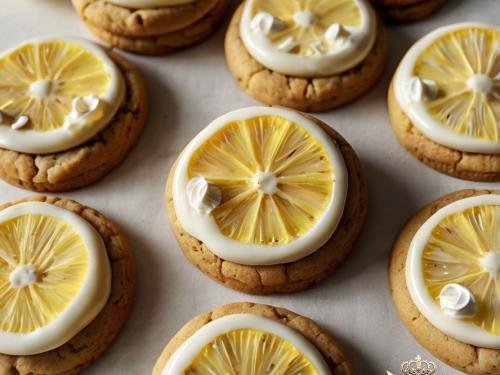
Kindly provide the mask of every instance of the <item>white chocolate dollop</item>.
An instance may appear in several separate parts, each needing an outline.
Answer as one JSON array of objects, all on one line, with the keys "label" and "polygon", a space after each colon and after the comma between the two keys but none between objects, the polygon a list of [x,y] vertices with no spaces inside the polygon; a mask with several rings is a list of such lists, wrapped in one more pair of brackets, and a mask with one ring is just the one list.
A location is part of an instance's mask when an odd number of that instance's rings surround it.
[{"label": "white chocolate dollop", "polygon": [[473,295],[468,288],[456,283],[451,283],[443,287],[440,293],[439,300],[440,298],[440,305],[442,309],[446,314],[455,318],[474,317],[477,312],[477,307],[475,299]]},{"label": "white chocolate dollop", "polygon": [[34,284],[37,279],[37,275],[35,267],[32,265],[22,265],[15,268],[15,270],[11,272],[9,276],[9,280],[12,285],[17,288],[23,288],[30,285]]},{"label": "white chocolate dollop", "polygon": [[191,207],[199,213],[210,213],[215,208],[220,205],[222,198],[222,192],[217,186],[209,183],[205,178],[200,176],[190,179],[186,187],[186,191]]},{"label": "white chocolate dollop", "polygon": [[284,25],[283,21],[277,18],[266,12],[258,12],[252,20],[250,26],[253,32],[256,33],[268,34],[271,32],[277,32],[283,29]]}]

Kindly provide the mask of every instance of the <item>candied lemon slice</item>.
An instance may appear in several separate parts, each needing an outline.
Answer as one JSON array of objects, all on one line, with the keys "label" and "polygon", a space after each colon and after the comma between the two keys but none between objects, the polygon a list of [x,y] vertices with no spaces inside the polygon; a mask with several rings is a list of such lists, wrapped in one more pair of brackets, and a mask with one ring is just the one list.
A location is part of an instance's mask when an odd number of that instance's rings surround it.
[{"label": "candied lemon slice", "polygon": [[[500,347],[500,195],[493,194],[470,198],[455,202],[439,211],[419,230],[412,244],[408,266],[415,271],[407,274],[410,288],[414,293],[418,305],[428,312],[432,323],[454,337],[469,343],[485,345],[483,347]],[[444,304],[439,300],[446,297],[446,308],[454,308],[453,315],[446,317],[436,315],[435,307]],[[458,289],[461,294],[454,293],[450,296],[450,288]],[[420,263],[416,268],[414,262]],[[460,323],[464,326],[453,325]],[[445,290],[447,295],[443,296]]]},{"label": "candied lemon slice", "polygon": [[264,374],[277,375],[325,375],[330,373],[321,355],[313,345],[299,333],[278,322],[260,316],[249,314],[236,314],[226,316],[211,322],[200,329],[181,346],[174,354],[163,371],[163,375],[178,374],[192,375],[197,374],[258,375]]},{"label": "candied lemon slice", "polygon": [[500,39],[500,29],[483,25],[465,24],[439,29],[425,37],[415,45],[403,61],[401,69],[406,77],[407,88],[414,103],[407,107],[416,126],[432,139],[442,144],[462,151],[496,153],[500,152],[500,55],[499,51]]},{"label": "candied lemon slice", "polygon": [[55,152],[75,146],[94,135],[108,123],[115,113],[122,100],[124,91],[121,73],[103,50],[92,43],[76,39],[47,39],[26,42],[0,56],[0,146],[18,151],[37,153]]},{"label": "candied lemon slice", "polygon": [[374,42],[376,34],[376,17],[368,4],[358,0],[305,0],[293,1],[271,0],[248,0],[245,6],[241,21],[240,32],[246,48],[254,58],[270,69],[281,73],[295,76],[314,77],[332,75],[355,66],[367,56]]},{"label": "candied lemon slice", "polygon": [[[225,259],[234,255],[238,261],[265,261],[265,257],[282,256],[303,256],[325,242],[333,232],[341,215],[345,198],[346,180],[345,166],[337,148],[327,135],[316,125],[298,114],[286,110],[254,108],[242,111],[253,115],[238,119],[238,111],[215,122],[193,142],[183,154],[182,161],[177,169],[183,176],[182,183],[178,177],[177,187],[191,194],[190,207],[177,209],[182,221],[184,213],[193,217],[185,220],[189,228],[194,227],[197,237],[207,243],[214,252],[223,251]],[[197,202],[212,206],[201,213]],[[174,199],[182,197],[174,191]],[[287,247],[292,250],[287,255]],[[310,241],[305,240],[310,234]],[[298,246],[302,249],[292,249]]]},{"label": "candied lemon slice", "polygon": [[102,239],[87,222],[69,211],[44,203],[30,202],[12,206],[0,212],[0,352],[12,354],[31,354],[48,350],[63,344],[93,319],[104,305],[110,292],[109,264]]}]

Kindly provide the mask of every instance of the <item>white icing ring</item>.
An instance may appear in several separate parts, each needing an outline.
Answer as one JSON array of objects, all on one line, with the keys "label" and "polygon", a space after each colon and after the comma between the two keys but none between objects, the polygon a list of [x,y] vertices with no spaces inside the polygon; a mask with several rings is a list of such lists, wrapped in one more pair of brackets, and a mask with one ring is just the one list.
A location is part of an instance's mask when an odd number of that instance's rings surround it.
[{"label": "white icing ring", "polygon": [[[338,147],[324,131],[316,124],[297,112],[282,108],[262,107],[248,107],[228,113],[216,119],[198,134],[186,147],[180,156],[173,177],[173,198],[176,215],[181,225],[189,234],[203,242],[214,253],[223,259],[246,265],[270,265],[291,262],[303,258],[317,250],[328,241],[335,231],[342,216],[347,194],[348,180],[347,171],[343,157]],[[185,191],[189,182],[188,171],[189,160],[194,151],[198,148],[217,131],[233,121],[242,120],[264,115],[277,115],[288,119],[303,128],[321,143],[333,165],[335,173],[335,179],[331,199],[322,216],[311,230],[303,236],[289,243],[282,245],[273,246],[270,252],[270,246],[242,243],[225,236],[219,229],[215,221],[211,215],[201,215],[189,204],[189,194]]]},{"label": "white icing ring", "polygon": [[162,375],[175,375],[182,374],[185,369],[189,366],[200,351],[208,344],[219,336],[238,329],[254,329],[270,333],[287,341],[297,348],[311,363],[315,368],[319,375],[330,375],[331,371],[319,351],[302,335],[298,332],[279,322],[258,315],[250,314],[232,314],[217,319],[205,325],[197,331],[182,344],[171,357],[162,371]]},{"label": "white icing ring", "polygon": [[128,8],[135,9],[146,9],[155,8],[170,7],[194,2],[197,0],[108,0],[108,2],[116,5]]},{"label": "white icing ring", "polygon": [[58,317],[45,326],[29,333],[16,333],[0,331],[0,353],[11,355],[31,355],[51,350],[63,345],[88,325],[100,312],[108,300],[111,288],[111,269],[105,245],[99,233],[84,219],[70,211],[51,204],[40,202],[26,202],[11,206],[0,211],[0,222],[4,222],[25,214],[46,215],[54,217],[69,224],[82,236],[89,253],[89,261],[87,274],[84,282],[79,292]]},{"label": "white icing ring", "polygon": [[97,56],[104,64],[110,77],[109,89],[105,94],[99,97],[100,102],[104,107],[104,112],[102,117],[88,126],[82,126],[77,129],[72,128],[70,129],[63,126],[55,130],[43,132],[30,129],[24,130],[18,130],[9,126],[0,124],[0,147],[15,151],[33,154],[45,154],[63,151],[79,145],[85,142],[107,126],[114,117],[118,109],[122,103],[125,95],[125,84],[121,72],[105,51],[99,46],[87,40],[76,38],[37,38],[23,43],[1,54],[0,58],[9,54],[27,44],[32,44],[56,41],[60,41],[78,44]]},{"label": "white icing ring", "polygon": [[[304,77],[308,78],[330,76],[346,71],[354,67],[364,60],[370,52],[376,39],[377,29],[377,18],[372,8],[363,0],[354,0],[361,14],[361,24],[360,28],[346,27],[350,34],[349,43],[335,44],[335,47],[312,56],[303,56],[286,52],[294,47],[291,40],[286,40],[279,46],[272,43],[265,33],[260,33],[252,31],[252,22],[254,15],[255,0],[247,0],[243,12],[240,25],[240,35],[247,51],[251,54],[253,58],[269,69],[282,74],[298,77]],[[294,18],[298,25],[307,21],[309,17],[303,15]],[[340,34],[331,32],[332,34]]]},{"label": "white icing ring", "polygon": [[496,194],[486,194],[467,198],[456,201],[442,208],[432,215],[419,229],[414,236],[410,246],[406,262],[406,283],[412,299],[418,309],[432,325],[447,335],[463,342],[479,347],[496,349],[500,349],[500,335],[495,335],[484,330],[472,323],[451,317],[446,312],[442,310],[437,302],[433,300],[427,289],[423,276],[422,258],[425,246],[429,239],[434,228],[446,217],[455,213],[461,212],[472,207],[484,205],[500,205],[500,195]]},{"label": "white icing ring", "polygon": [[435,142],[453,149],[468,152],[490,154],[496,154],[500,153],[500,143],[481,139],[461,134],[440,123],[433,117],[429,113],[427,109],[422,101],[412,101],[407,90],[408,86],[408,82],[412,79],[415,65],[421,53],[440,37],[450,32],[466,28],[475,28],[498,29],[498,27],[482,23],[473,23],[467,22],[441,27],[431,32],[416,42],[405,55],[400,64],[396,72],[394,79],[394,87],[395,97],[399,105],[410,119],[413,125],[429,138]]}]

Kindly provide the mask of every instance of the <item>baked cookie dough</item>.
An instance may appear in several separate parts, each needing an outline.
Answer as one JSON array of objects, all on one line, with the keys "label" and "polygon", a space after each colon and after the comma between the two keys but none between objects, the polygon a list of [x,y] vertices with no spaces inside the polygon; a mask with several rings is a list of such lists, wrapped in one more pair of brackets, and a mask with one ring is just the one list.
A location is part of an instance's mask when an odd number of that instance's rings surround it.
[{"label": "baked cookie dough", "polygon": [[411,244],[417,232],[427,220],[439,210],[457,201],[487,195],[500,194],[500,191],[478,190],[469,189],[456,192],[438,199],[428,205],[411,218],[401,231],[395,241],[389,269],[390,285],[393,300],[399,315],[402,321],[421,345],[445,363],[465,373],[473,375],[484,375],[497,374],[500,367],[500,349],[490,349],[460,341],[443,332],[434,326],[421,312],[410,295],[406,280],[407,262],[408,255]]},{"label": "baked cookie dough", "polygon": [[[260,59],[255,58],[260,48],[255,46],[256,51],[251,53],[242,38],[242,17],[244,17],[245,1],[235,13],[228,28],[225,41],[225,50],[227,62],[233,76],[242,89],[257,100],[267,104],[284,106],[307,112],[316,112],[328,110],[350,102],[367,92],[377,81],[383,70],[387,52],[386,38],[382,23],[376,17],[368,4],[363,3],[365,13],[364,20],[370,24],[371,32],[365,35],[367,42],[358,46],[353,45],[346,47],[349,53],[344,56],[332,57],[324,52],[328,43],[349,43],[348,26],[335,24],[330,27],[329,42],[324,41],[313,48],[320,48],[320,52],[304,52],[304,56],[299,56],[295,53],[284,53],[282,43],[275,52],[270,48],[261,52]],[[275,68],[262,61],[275,60],[272,54],[277,54],[279,63]],[[320,63],[310,62],[319,59],[325,59],[322,68]],[[325,66],[338,70],[327,73]],[[254,36],[260,37],[261,31],[257,31]],[[302,70],[297,68],[302,66],[307,67]],[[351,67],[353,61],[359,61]],[[281,25],[278,19],[275,24]],[[275,31],[278,36],[281,31]],[[259,4],[261,0],[254,0]],[[293,39],[286,39],[283,43]]]},{"label": "baked cookie dough", "polygon": [[170,375],[164,371],[166,365],[184,343],[195,335],[202,329],[212,322],[215,322],[220,319],[227,319],[238,314],[247,314],[261,319],[264,318],[277,322],[285,328],[289,328],[297,333],[317,350],[323,358],[326,365],[333,375],[344,375],[353,374],[353,370],[342,350],[329,333],[320,327],[312,320],[285,309],[268,305],[249,303],[234,303],[221,306],[209,312],[200,315],[188,322],[170,341],[165,348],[157,361],[153,370],[153,375]]},{"label": "baked cookie dough", "polygon": [[[0,178],[13,185],[35,191],[65,191],[83,187],[100,179],[123,160],[132,147],[136,142],[147,117],[147,98],[143,81],[138,71],[131,64],[118,54],[107,50],[106,53],[116,66],[119,73],[123,78],[123,98],[111,119],[105,127],[89,139],[68,149],[64,149],[60,151],[39,153],[10,149],[6,147],[0,148]],[[23,128],[19,132],[23,137]]]},{"label": "baked cookie dough", "polygon": [[[227,115],[238,119],[249,118],[257,114],[275,114],[292,118],[294,122],[302,122],[304,117],[309,121],[336,146],[339,152],[340,163],[345,163],[345,178],[348,186],[345,197],[344,207],[336,228],[329,238],[325,238],[323,244],[318,243],[316,249],[312,247],[306,248],[309,254],[301,258],[296,256],[293,261],[275,261],[278,263],[265,265],[262,263],[274,263],[267,258],[257,262],[251,252],[241,254],[241,258],[247,256],[245,263],[234,261],[218,255],[198,237],[192,236],[180,222],[174,200],[173,185],[180,158],[173,166],[169,175],[166,188],[166,200],[169,219],[176,238],[187,259],[200,270],[214,280],[226,286],[242,292],[253,294],[290,293],[305,289],[321,281],[341,264],[350,251],[362,228],[367,210],[367,187],[360,162],[353,149],[340,134],[316,118],[288,110],[274,108],[256,107],[233,112]],[[221,123],[231,120],[222,117],[212,123]],[[234,252],[230,252],[226,255],[234,257]],[[337,192],[339,198],[342,193],[340,188]],[[246,113],[241,111],[251,111]]]},{"label": "baked cookie dough", "polygon": [[[219,27],[230,4],[230,0],[198,0],[178,2],[159,1],[157,7],[131,7],[126,4],[104,0],[73,0],[74,5],[89,30],[102,40],[111,45],[132,52],[142,54],[167,54],[200,42],[208,37]],[[159,5],[165,3],[164,7]]]},{"label": "baked cookie dough", "polygon": [[[482,73],[480,68],[473,64],[471,72],[466,61],[459,56],[460,50],[483,56],[489,56],[489,44],[483,45],[486,50],[478,51],[480,44],[469,42],[468,36],[474,39],[488,35],[488,44],[496,38],[500,38],[500,32],[498,28],[481,24],[457,24],[438,29],[429,34],[414,45],[403,59],[394,77],[388,93],[388,105],[391,124],[399,142],[419,160],[436,170],[454,177],[468,180],[489,182],[500,180],[500,161],[499,114],[494,108],[500,104],[497,66],[499,58],[484,69],[490,69]],[[449,51],[446,58],[441,60],[437,47]],[[448,37],[456,35],[457,44],[448,45]],[[472,44],[477,48],[468,48]]]},{"label": "baked cookie dough", "polygon": [[38,197],[26,198],[7,203],[0,206],[0,212],[14,205],[29,202],[43,202],[72,212],[87,221],[103,239],[110,265],[112,275],[109,298],[102,309],[93,321],[63,345],[52,350],[32,355],[12,355],[0,354],[0,373],[25,375],[38,374],[50,375],[77,374],[85,367],[98,358],[111,343],[123,325],[130,309],[135,282],[135,276],[132,254],[119,231],[108,219],[94,209],[82,205],[72,200],[39,196]]},{"label": "baked cookie dough", "polygon": [[428,17],[444,4],[445,0],[370,0],[373,5],[381,14],[384,18],[399,22],[412,22],[421,20]]}]

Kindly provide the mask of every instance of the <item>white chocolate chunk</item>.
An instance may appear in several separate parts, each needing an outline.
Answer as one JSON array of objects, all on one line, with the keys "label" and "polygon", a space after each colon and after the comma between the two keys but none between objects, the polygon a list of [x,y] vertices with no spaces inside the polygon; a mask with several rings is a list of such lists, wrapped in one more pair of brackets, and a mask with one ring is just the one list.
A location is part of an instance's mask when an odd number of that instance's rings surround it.
[{"label": "white chocolate chunk", "polygon": [[222,198],[222,191],[215,185],[211,184],[203,177],[193,177],[188,183],[186,187],[186,191],[189,203],[193,209],[200,213],[210,213],[212,210],[220,205]]},{"label": "white chocolate chunk", "polygon": [[335,44],[338,43],[343,44],[349,41],[350,41],[350,37],[351,35],[350,31],[346,29],[343,25],[337,23],[333,23],[335,24],[330,25],[328,29],[326,30],[325,35],[326,40],[331,44]]},{"label": "white chocolate chunk", "polygon": [[289,37],[284,40],[278,45],[278,49],[284,52],[289,52],[299,45],[298,44],[298,43],[294,37]]},{"label": "white chocolate chunk", "polygon": [[440,293],[439,299],[441,308],[445,314],[455,318],[462,318],[475,316],[477,312],[477,305],[474,297],[470,290],[460,284],[450,283],[443,287]]},{"label": "white chocolate chunk", "polygon": [[424,79],[414,76],[407,82],[407,88],[408,96],[409,100],[413,102],[428,101],[432,100],[436,98],[438,92],[438,88],[436,82],[432,80]]},{"label": "white chocolate chunk", "polygon": [[276,32],[281,30],[284,28],[284,24],[281,20],[266,12],[260,12],[255,15],[250,24],[251,30],[256,33],[261,33],[266,35],[272,32]]},{"label": "white chocolate chunk", "polygon": [[15,130],[21,129],[23,127],[28,123],[29,119],[30,118],[26,115],[22,115],[18,117],[14,123],[12,123],[11,128]]},{"label": "white chocolate chunk", "polygon": [[316,19],[316,15],[313,13],[309,11],[299,11],[294,14],[294,20],[299,26],[304,27],[309,27],[313,25],[315,23]]},{"label": "white chocolate chunk", "polygon": [[471,76],[467,81],[467,83],[470,89],[476,92],[487,94],[492,90],[494,84],[493,79],[492,79],[488,76],[484,74],[478,74]]},{"label": "white chocolate chunk", "polygon": [[321,41],[315,41],[317,42],[313,42],[310,46],[310,48],[314,55],[321,55],[325,53],[325,49]]}]

